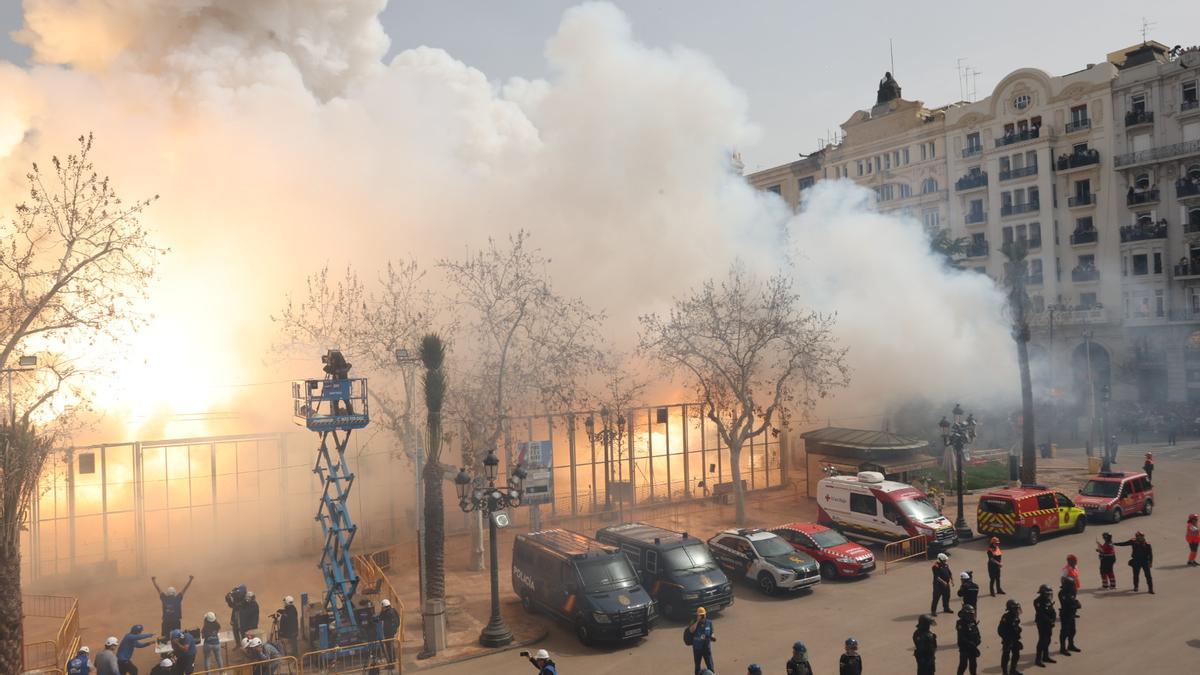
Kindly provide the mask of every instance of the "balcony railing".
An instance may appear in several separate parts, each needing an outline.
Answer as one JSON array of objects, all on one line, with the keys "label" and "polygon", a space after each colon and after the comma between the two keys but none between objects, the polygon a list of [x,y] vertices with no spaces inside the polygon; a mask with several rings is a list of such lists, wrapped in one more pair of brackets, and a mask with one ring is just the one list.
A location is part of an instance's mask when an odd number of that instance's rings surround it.
[{"label": "balcony railing", "polygon": [[1076,231],[1070,235],[1070,241],[1071,245],[1078,245],[1093,244],[1097,242],[1098,238],[1098,230],[1094,229]]},{"label": "balcony railing", "polygon": [[1107,322],[1107,313],[1102,304],[1097,302],[1093,304],[1069,306],[1065,305],[1048,305],[1045,311],[1033,313],[1030,317],[1030,324],[1042,326],[1047,325],[1052,319],[1054,323],[1059,325],[1074,324],[1098,324]]},{"label": "balcony railing", "polygon": [[1176,182],[1177,199],[1186,199],[1200,196],[1200,180],[1194,180],[1186,178],[1179,178]]},{"label": "balcony railing", "polygon": [[1068,199],[1068,204],[1069,208],[1073,208],[1085,206],[1094,205],[1096,200],[1094,193],[1087,193],[1073,196]]},{"label": "balcony railing", "polygon": [[1073,282],[1088,282],[1098,280],[1099,276],[1099,270],[1094,267],[1076,267],[1071,274]]},{"label": "balcony railing", "polygon": [[1043,273],[1032,273],[1028,276],[1027,283],[1031,285],[1042,285],[1044,281]]},{"label": "balcony railing", "polygon": [[1078,131],[1090,128],[1090,118],[1084,118],[1082,119],[1070,122],[1065,125],[1065,133],[1069,134]]},{"label": "balcony railing", "polygon": [[988,185],[988,174],[985,172],[979,172],[977,173],[968,173],[956,181],[956,190],[961,191],[968,190]]},{"label": "balcony railing", "polygon": [[1038,172],[1038,167],[1035,163],[1034,165],[1016,168],[1005,171],[1001,171],[998,178],[1002,181],[1029,176],[1036,175]]},{"label": "balcony railing", "polygon": [[979,242],[972,242],[968,244],[965,249],[965,254],[967,258],[972,258],[987,257],[989,252],[989,245],[986,240]]},{"label": "balcony railing", "polygon": [[964,219],[967,225],[986,223],[987,219],[987,212],[967,212]]},{"label": "balcony railing", "polygon": [[1182,155],[1200,154],[1200,140],[1193,140],[1181,143],[1153,148],[1121,155],[1114,159],[1114,167],[1119,168],[1125,166],[1163,160]]},{"label": "balcony railing", "polygon": [[1127,205],[1131,206],[1155,203],[1159,201],[1160,194],[1158,188],[1147,189],[1149,190],[1137,191],[1132,189],[1127,192]]},{"label": "balcony railing", "polygon": [[1062,155],[1056,159],[1056,171],[1062,171],[1099,164],[1100,160],[1100,155],[1098,150],[1092,149],[1082,152],[1076,152]]},{"label": "balcony railing", "polygon": [[1175,278],[1192,277],[1200,277],[1200,259],[1194,259],[1189,261],[1179,263],[1174,265],[1173,270]]},{"label": "balcony railing", "polygon": [[1125,115],[1125,125],[1128,127],[1153,123],[1154,119],[1154,115],[1153,111],[1128,111]]},{"label": "balcony railing", "polygon": [[1120,229],[1120,239],[1121,243],[1129,243],[1133,242],[1157,239],[1165,239],[1168,235],[1168,225],[1166,220],[1162,219],[1157,223],[1141,223],[1130,226],[1122,226]]},{"label": "balcony railing", "polygon": [[1006,134],[1000,138],[995,139],[995,147],[999,148],[1018,143],[1039,138],[1040,136],[1040,127],[1033,127],[1035,128],[1026,129]]},{"label": "balcony railing", "polygon": [[1006,216],[1037,212],[1040,208],[1040,203],[1036,201],[1031,202],[1012,204],[1004,204],[1001,208],[1001,215]]},{"label": "balcony railing", "polygon": [[969,158],[978,155],[982,153],[982,145],[978,146],[968,146],[962,150],[962,158]]},{"label": "balcony railing", "polygon": [[1180,103],[1180,112],[1185,112],[1193,110],[1200,109],[1200,100],[1186,100]]}]

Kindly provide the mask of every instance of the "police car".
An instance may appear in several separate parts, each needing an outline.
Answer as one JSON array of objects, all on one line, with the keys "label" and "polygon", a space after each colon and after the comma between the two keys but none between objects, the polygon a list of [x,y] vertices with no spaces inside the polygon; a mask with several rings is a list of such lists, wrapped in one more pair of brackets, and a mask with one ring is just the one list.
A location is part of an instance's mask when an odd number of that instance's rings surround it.
[{"label": "police car", "polygon": [[718,563],[731,577],[742,577],[754,581],[764,594],[773,594],[778,590],[795,590],[811,587],[821,581],[819,565],[815,560],[798,552],[778,535],[760,528],[725,529],[707,541],[708,545]]}]

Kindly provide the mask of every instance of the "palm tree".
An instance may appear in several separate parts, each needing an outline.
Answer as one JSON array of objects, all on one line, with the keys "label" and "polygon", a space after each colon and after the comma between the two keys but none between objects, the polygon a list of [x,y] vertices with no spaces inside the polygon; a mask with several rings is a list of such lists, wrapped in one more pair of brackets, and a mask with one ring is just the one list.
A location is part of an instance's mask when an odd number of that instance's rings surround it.
[{"label": "palm tree", "polygon": [[1036,451],[1034,443],[1034,412],[1028,348],[1030,333],[1028,318],[1031,303],[1026,288],[1028,277],[1027,246],[1023,240],[1003,244],[1002,251],[1005,257],[1005,284],[1007,288],[1007,298],[1012,320],[1012,335],[1017,344],[1021,390],[1023,423],[1022,430],[1022,462],[1020,478],[1023,483],[1036,483]]},{"label": "palm tree", "polygon": [[[437,334],[426,334],[421,341],[419,354],[425,369],[423,384],[427,416],[427,462],[424,467],[422,478],[424,482],[424,513],[426,532],[424,555],[426,571],[426,602],[445,599],[444,553],[443,470],[440,462],[441,440],[441,416],[447,386],[444,369],[445,345]],[[424,641],[423,655],[431,656],[437,653],[432,627],[426,623],[423,633]]]},{"label": "palm tree", "polygon": [[955,238],[951,236],[949,228],[940,228],[936,226],[926,226],[926,233],[929,238],[931,252],[942,258],[946,266],[957,268],[960,262],[966,255],[969,239],[965,237]]}]

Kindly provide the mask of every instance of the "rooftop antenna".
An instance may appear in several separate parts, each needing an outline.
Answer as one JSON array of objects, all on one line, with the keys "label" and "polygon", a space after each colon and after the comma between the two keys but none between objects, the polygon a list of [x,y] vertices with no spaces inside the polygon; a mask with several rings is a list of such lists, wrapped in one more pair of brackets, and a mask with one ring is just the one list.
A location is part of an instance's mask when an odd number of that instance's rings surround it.
[{"label": "rooftop antenna", "polygon": [[976,99],[977,95],[977,78],[981,71],[973,68],[971,70],[971,85],[969,93],[970,99],[973,103]]},{"label": "rooftop antenna", "polygon": [[964,69],[965,57],[958,57],[956,63],[956,68],[958,75],[960,90],[960,95],[959,100],[962,101],[966,100]]},{"label": "rooftop antenna", "polygon": [[1142,17],[1142,26],[1141,31],[1143,40],[1143,44],[1148,44],[1148,34],[1150,29],[1156,26],[1156,22],[1149,22],[1146,17]]},{"label": "rooftop antenna", "polygon": [[889,38],[889,45],[890,67],[890,71],[895,79],[896,73],[894,62],[894,51],[893,42],[892,38]]}]

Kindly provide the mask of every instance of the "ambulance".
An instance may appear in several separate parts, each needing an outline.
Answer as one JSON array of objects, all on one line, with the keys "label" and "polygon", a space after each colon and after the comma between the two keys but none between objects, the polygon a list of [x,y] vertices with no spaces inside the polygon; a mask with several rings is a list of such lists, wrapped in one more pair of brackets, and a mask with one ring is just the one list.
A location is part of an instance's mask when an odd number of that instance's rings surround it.
[{"label": "ambulance", "polygon": [[887,543],[918,536],[925,537],[929,550],[942,550],[958,544],[957,536],[950,521],[940,514],[924,493],[908,484],[885,480],[882,473],[866,471],[853,476],[836,476],[824,478],[817,483],[818,523],[837,530],[851,538],[881,543]]}]

